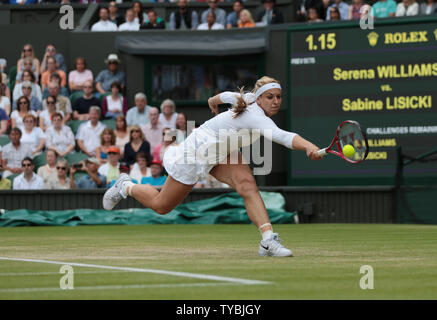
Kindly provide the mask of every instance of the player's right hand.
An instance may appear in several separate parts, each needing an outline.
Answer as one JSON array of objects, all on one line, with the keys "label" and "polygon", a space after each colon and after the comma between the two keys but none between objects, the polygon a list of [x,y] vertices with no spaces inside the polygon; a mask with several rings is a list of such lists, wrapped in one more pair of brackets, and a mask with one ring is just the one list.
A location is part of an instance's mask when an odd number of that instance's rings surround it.
[{"label": "player's right hand", "polygon": [[214,97],[212,97],[208,99],[208,103],[210,110],[211,108],[212,114],[213,112],[216,116],[218,113],[218,106],[214,100]]}]

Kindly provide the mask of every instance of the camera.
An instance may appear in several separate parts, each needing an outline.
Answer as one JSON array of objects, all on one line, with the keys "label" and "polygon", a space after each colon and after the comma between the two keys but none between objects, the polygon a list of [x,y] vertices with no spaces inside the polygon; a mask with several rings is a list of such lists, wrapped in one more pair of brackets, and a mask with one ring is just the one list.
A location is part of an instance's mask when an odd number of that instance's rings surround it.
[{"label": "camera", "polygon": [[82,169],[83,165],[82,163],[76,163],[72,165],[74,167],[72,168],[78,169]]}]

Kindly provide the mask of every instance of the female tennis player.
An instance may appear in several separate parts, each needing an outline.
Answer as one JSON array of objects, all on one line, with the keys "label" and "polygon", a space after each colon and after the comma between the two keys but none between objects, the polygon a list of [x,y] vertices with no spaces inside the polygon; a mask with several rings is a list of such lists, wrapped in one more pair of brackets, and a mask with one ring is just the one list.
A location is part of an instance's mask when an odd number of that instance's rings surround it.
[{"label": "female tennis player", "polygon": [[[210,174],[220,181],[229,185],[239,193],[244,200],[247,212],[250,219],[258,228],[262,236],[258,252],[260,256],[293,256],[292,251],[284,247],[280,242],[277,233],[273,233],[273,229],[264,203],[260,194],[251,170],[239,151],[241,144],[229,144],[229,140],[237,136],[248,145],[252,143],[251,139],[247,139],[248,132],[255,129],[262,130],[270,130],[271,138],[274,142],[279,143],[288,148],[305,151],[308,157],[313,160],[322,159],[317,153],[318,147],[297,134],[279,129],[270,117],[278,112],[281,104],[282,96],[281,86],[277,80],[264,76],[256,82],[253,92],[245,93],[224,92],[208,99],[209,106],[216,116],[206,122],[192,132],[183,143],[177,146],[170,146],[164,155],[163,163],[168,175],[165,184],[160,191],[149,185],[134,184],[127,174],[121,174],[114,186],[107,190],[103,198],[103,206],[106,210],[110,210],[123,198],[131,196],[147,207],[160,214],[166,214],[178,205],[189,193],[197,181],[205,178]],[[233,108],[218,114],[218,104],[231,104]]]}]

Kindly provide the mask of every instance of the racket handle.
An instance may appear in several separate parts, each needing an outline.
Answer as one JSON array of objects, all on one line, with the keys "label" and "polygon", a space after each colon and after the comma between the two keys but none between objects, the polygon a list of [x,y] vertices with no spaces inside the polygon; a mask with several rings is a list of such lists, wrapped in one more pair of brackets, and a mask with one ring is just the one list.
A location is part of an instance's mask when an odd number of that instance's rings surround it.
[{"label": "racket handle", "polygon": [[328,153],[326,153],[326,148],[324,148],[317,151],[317,152],[319,156],[324,156]]}]

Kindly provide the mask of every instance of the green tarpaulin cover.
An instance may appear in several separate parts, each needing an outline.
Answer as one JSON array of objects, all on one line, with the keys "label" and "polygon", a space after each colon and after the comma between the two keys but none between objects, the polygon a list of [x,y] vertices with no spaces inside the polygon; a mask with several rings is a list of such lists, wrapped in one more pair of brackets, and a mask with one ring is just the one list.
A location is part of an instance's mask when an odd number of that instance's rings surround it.
[{"label": "green tarpaulin cover", "polygon": [[[0,216],[0,226],[6,227],[17,226],[65,226],[88,225],[125,225],[148,224],[247,224],[251,223],[247,215],[243,200],[236,192],[224,194],[216,197],[179,205],[172,211],[165,215],[159,215],[150,209],[144,208],[140,208],[108,211],[91,209],[81,209],[57,211],[39,211],[23,209],[19,210],[7,211]],[[295,219],[296,213],[294,213],[284,211],[285,201],[284,197],[279,193],[273,192],[260,192],[264,201],[272,223],[295,223]]]}]

